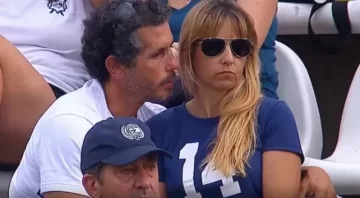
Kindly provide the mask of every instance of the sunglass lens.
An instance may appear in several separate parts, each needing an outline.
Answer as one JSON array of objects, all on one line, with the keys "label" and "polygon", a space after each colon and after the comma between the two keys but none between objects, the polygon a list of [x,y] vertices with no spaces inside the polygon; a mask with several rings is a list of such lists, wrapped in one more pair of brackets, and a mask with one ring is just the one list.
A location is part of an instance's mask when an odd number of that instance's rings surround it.
[{"label": "sunglass lens", "polygon": [[231,42],[231,46],[233,53],[240,57],[245,57],[249,55],[251,50],[251,42],[249,40],[245,39],[236,39]]},{"label": "sunglass lens", "polygon": [[221,53],[224,49],[225,45],[225,41],[221,39],[213,38],[207,38],[209,39],[205,39],[202,41],[202,45],[201,45],[203,53],[207,56],[215,56]]}]

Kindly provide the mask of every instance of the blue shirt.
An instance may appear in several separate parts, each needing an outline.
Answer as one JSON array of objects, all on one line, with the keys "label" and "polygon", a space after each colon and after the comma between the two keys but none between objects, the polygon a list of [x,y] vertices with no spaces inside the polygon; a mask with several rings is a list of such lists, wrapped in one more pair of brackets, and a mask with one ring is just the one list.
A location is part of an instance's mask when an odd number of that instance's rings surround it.
[{"label": "blue shirt", "polygon": [[218,198],[224,197],[239,198],[250,198],[262,197],[262,156],[263,152],[273,150],[278,150],[291,152],[297,154],[303,161],[303,157],[296,125],[293,116],[287,105],[283,102],[268,98],[264,98],[259,109],[257,134],[258,140],[254,154],[249,160],[249,167],[247,167],[247,175],[245,178],[235,175],[229,178],[225,178],[219,171],[215,170],[209,172],[208,169],[213,170],[207,166],[201,166],[204,159],[209,151],[209,144],[213,141],[216,134],[216,127],[218,123],[218,118],[211,118],[205,119],[192,116],[187,110],[184,104],[167,110],[151,118],[147,123],[152,132],[152,138],[157,146],[168,151],[173,154],[174,159],[159,158],[159,174],[160,182],[166,183],[167,197],[174,198],[189,196],[189,197]]},{"label": "blue shirt", "polygon": [[[276,90],[278,86],[278,74],[275,68],[275,63],[276,59],[275,54],[275,41],[277,33],[277,20],[275,16],[272,24],[270,28],[267,36],[260,50],[260,59],[262,64],[261,71],[261,79],[263,94],[268,97],[277,98]],[[174,42],[178,42],[181,29],[183,21],[187,14],[200,0],[193,0],[184,7],[180,9],[172,9],[172,14],[169,21],[171,30],[174,38]],[[164,1],[167,3],[167,0]]]}]

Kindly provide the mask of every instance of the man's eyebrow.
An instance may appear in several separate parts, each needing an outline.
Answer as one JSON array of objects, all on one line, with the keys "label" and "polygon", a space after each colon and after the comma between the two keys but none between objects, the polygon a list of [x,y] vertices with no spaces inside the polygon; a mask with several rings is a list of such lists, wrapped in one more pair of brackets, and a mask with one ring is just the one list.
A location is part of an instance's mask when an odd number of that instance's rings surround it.
[{"label": "man's eyebrow", "polygon": [[114,171],[120,171],[126,169],[128,169],[132,167],[132,163],[123,165],[115,166],[114,167]]},{"label": "man's eyebrow", "polygon": [[168,47],[164,47],[156,49],[150,54],[154,54],[165,51]]},{"label": "man's eyebrow", "polygon": [[166,51],[168,48],[169,47],[173,47],[174,41],[172,40],[171,44],[168,46],[155,49],[151,52],[152,55],[160,52]]}]

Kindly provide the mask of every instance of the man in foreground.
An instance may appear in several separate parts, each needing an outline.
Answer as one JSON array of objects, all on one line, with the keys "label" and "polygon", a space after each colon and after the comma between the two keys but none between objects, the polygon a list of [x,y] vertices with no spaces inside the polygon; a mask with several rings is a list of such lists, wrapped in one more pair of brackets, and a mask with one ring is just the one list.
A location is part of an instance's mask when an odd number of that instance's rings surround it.
[{"label": "man in foreground", "polygon": [[115,119],[108,119],[95,124],[93,128],[86,134],[82,147],[81,156],[81,170],[84,175],[82,180],[85,188],[89,195],[94,198],[139,198],[141,197],[154,198],[159,198],[159,189],[157,161],[157,155],[172,156],[165,151],[157,148],[151,138],[151,133],[149,128],[142,122],[135,118],[117,118]]}]

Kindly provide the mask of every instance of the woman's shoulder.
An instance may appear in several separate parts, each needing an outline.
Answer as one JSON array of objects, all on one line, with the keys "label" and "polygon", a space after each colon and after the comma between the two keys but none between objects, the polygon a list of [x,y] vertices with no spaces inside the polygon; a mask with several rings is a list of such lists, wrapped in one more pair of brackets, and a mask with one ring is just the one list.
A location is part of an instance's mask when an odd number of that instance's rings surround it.
[{"label": "woman's shoulder", "polygon": [[275,120],[273,119],[269,119],[272,117],[279,117],[288,116],[293,117],[292,113],[290,109],[286,103],[284,101],[267,97],[263,97],[261,100],[259,107],[258,118],[259,125],[260,124],[265,124],[270,120]]},{"label": "woman's shoulder", "polygon": [[172,107],[153,116],[148,120],[147,119],[146,123],[150,128],[151,130],[162,131],[166,130],[167,126],[173,126],[176,121],[182,118],[178,118],[182,116],[180,114],[184,107],[184,105],[179,105],[181,106]]},{"label": "woman's shoulder", "polygon": [[264,98],[261,103],[259,114],[258,126],[259,140],[259,146],[261,146],[263,152],[268,151],[273,151],[277,150],[291,152],[296,154],[300,157],[302,161],[304,160],[301,148],[301,145],[299,135],[297,128],[295,119],[290,109],[284,101],[276,100],[277,99]]},{"label": "woman's shoulder", "polygon": [[260,105],[260,109],[265,110],[271,111],[271,109],[275,107],[280,106],[280,108],[283,107],[287,107],[287,106],[286,102],[280,99],[277,99],[264,96],[265,97],[261,98]]},{"label": "woman's shoulder", "polygon": [[174,120],[177,109],[181,106],[175,106],[177,107],[172,107],[161,112],[153,116],[148,120],[145,122],[149,125],[152,125],[164,122],[169,122],[173,120]]},{"label": "woman's shoulder", "polygon": [[284,101],[264,97],[261,102],[259,109],[257,122],[259,133],[262,138],[273,136],[273,134],[278,134],[285,133],[288,135],[292,135],[297,136],[297,128],[295,119],[291,110],[288,106]]},{"label": "woman's shoulder", "polygon": [[173,137],[173,131],[177,128],[175,127],[177,124],[177,120],[181,119],[179,116],[179,112],[184,105],[180,105],[180,106],[170,108],[156,115],[155,115],[148,120],[147,119],[146,123],[150,129],[151,130],[152,138],[156,145],[162,148],[165,148],[167,143],[172,142],[170,141]]}]

